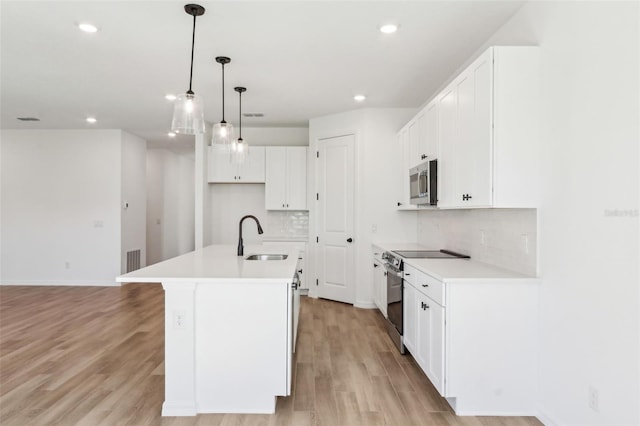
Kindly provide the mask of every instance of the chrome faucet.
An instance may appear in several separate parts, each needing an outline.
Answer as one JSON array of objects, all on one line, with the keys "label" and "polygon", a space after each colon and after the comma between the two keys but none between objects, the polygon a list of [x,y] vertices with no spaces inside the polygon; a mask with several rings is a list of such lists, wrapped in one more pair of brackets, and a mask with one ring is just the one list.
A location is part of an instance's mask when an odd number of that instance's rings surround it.
[{"label": "chrome faucet", "polygon": [[239,256],[243,256],[243,251],[244,247],[243,246],[242,229],[243,221],[248,218],[255,220],[258,230],[258,234],[263,234],[263,230],[258,219],[255,216],[251,215],[247,215],[243,217],[242,218],[239,223],[239,238],[238,242],[237,255]]}]

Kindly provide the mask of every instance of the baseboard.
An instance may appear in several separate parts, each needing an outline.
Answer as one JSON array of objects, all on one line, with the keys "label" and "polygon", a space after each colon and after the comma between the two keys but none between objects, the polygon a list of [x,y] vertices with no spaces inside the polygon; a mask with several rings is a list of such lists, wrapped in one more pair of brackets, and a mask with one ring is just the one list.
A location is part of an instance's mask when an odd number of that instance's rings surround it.
[{"label": "baseboard", "polygon": [[357,308],[366,309],[377,309],[377,307],[374,302],[355,302],[353,306]]},{"label": "baseboard", "polygon": [[175,402],[170,402],[164,401],[162,406],[161,415],[164,416],[196,416],[197,414],[196,406],[195,402],[187,402],[183,401]]},{"label": "baseboard", "polygon": [[560,423],[551,417],[548,413],[541,409],[538,409],[538,410],[535,417],[542,423],[546,426],[556,426],[560,424]]},{"label": "baseboard", "polygon": [[0,285],[5,286],[98,286],[119,287],[121,284],[117,282],[108,280],[41,280],[19,281],[0,280]]}]

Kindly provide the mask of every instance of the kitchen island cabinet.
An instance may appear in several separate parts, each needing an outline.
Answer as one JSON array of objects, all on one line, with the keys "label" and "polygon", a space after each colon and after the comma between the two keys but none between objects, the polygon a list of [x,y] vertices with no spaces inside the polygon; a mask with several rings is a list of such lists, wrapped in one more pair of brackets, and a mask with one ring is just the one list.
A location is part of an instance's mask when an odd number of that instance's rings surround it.
[{"label": "kitchen island cabinet", "polygon": [[[245,256],[236,256],[236,247],[229,245],[214,245],[117,277],[118,282],[161,282],[165,292],[165,399],[162,409],[162,416],[193,416],[199,413],[275,413],[276,397],[291,395],[291,385],[295,306],[295,291],[292,284],[298,257],[298,250],[290,247],[251,245],[245,247]],[[286,260],[245,260],[248,255],[265,253],[287,254]]]}]

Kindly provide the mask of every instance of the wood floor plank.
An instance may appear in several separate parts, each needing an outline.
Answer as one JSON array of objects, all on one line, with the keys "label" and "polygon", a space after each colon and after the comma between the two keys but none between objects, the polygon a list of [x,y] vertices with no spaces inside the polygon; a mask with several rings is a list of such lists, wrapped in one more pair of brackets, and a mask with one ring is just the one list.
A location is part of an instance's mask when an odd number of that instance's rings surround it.
[{"label": "wood floor plank", "polygon": [[292,396],[278,398],[275,415],[203,414],[193,417],[160,417],[164,396],[164,292],[159,284],[129,284],[121,287],[32,287],[0,286],[0,425],[5,426],[79,425],[86,426],[110,425],[215,426],[278,426],[361,425],[402,426],[411,424],[461,426],[540,426],[540,422],[530,417],[457,417],[431,384],[410,355],[400,355],[386,334],[384,318],[378,311],[358,309],[346,304],[319,299],[302,298],[298,342],[294,362]]}]

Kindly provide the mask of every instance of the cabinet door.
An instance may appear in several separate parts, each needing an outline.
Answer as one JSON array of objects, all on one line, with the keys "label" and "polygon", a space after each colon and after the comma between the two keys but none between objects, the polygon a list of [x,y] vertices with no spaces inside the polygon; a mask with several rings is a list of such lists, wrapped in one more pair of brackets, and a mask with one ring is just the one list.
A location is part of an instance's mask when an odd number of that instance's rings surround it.
[{"label": "cabinet door", "polygon": [[374,260],[373,265],[373,275],[374,297],[374,302],[380,311],[384,313],[382,303],[382,278],[381,271],[384,271],[384,268],[380,262]]},{"label": "cabinet door", "polygon": [[266,171],[265,194],[265,202],[267,210],[282,210],[286,208],[286,182],[287,176],[286,151],[286,147],[267,147],[266,152]]},{"label": "cabinet door", "polygon": [[409,175],[410,150],[408,134],[408,128],[405,128],[398,133],[397,142],[397,151],[398,155],[397,159],[398,165],[398,194],[400,194],[400,198],[397,202],[397,207],[401,209],[403,208],[410,207]]},{"label": "cabinet door", "polygon": [[491,206],[492,175],[491,125],[491,56],[489,51],[473,63],[461,76],[456,82],[458,102],[457,125],[458,131],[456,155],[456,195],[459,199],[462,206],[469,207]]},{"label": "cabinet door", "polygon": [[414,356],[417,361],[416,346],[416,323],[418,316],[418,312],[416,296],[416,290],[411,285],[406,282],[403,282],[403,343]]},{"label": "cabinet door", "polygon": [[456,139],[457,131],[456,126],[457,104],[457,91],[455,86],[451,85],[446,89],[438,100],[439,148],[440,156],[438,164],[438,207],[452,207],[456,206],[456,169],[455,165],[456,161]]},{"label": "cabinet door", "polygon": [[418,363],[439,393],[444,396],[444,308],[430,298],[416,291],[417,318],[416,323],[416,348],[414,356]]},{"label": "cabinet door", "polygon": [[408,163],[407,165],[409,168],[414,167],[421,163],[420,156],[420,151],[422,132],[422,119],[423,113],[417,116],[409,123],[408,128]]},{"label": "cabinet door", "polygon": [[238,168],[238,181],[242,183],[265,183],[265,147],[257,146],[255,147],[249,147],[249,150],[243,163]]},{"label": "cabinet door", "polygon": [[438,104],[437,100],[433,100],[426,108],[424,126],[424,147],[423,149],[427,158],[424,160],[431,160],[439,158],[438,147]]},{"label": "cabinet door", "polygon": [[288,147],[286,150],[286,197],[285,204],[287,210],[306,210],[307,206],[307,147]]},{"label": "cabinet door", "polygon": [[225,151],[223,147],[219,145],[215,145],[208,147],[208,181],[211,183],[234,183],[238,181],[237,165],[233,164],[229,153]]}]

